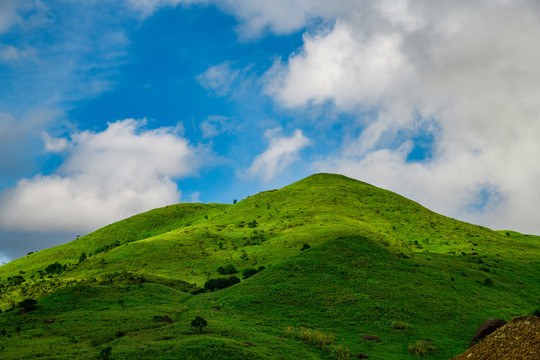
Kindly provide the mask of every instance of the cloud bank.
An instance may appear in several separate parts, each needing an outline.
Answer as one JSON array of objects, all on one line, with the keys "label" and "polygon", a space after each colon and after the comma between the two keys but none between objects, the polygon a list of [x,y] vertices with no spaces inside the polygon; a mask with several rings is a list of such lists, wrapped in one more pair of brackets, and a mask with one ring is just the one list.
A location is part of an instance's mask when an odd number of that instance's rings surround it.
[{"label": "cloud bank", "polygon": [[[533,45],[540,35],[540,14],[538,3],[533,1],[487,1],[446,3],[426,1],[387,0],[382,2],[357,2],[353,10],[346,15],[337,17],[334,25],[316,33],[305,35],[302,51],[283,62],[278,62],[271,71],[267,90],[283,107],[296,108],[315,106],[330,102],[341,111],[357,114],[361,135],[344,143],[341,153],[316,163],[315,169],[343,173],[397,191],[445,214],[480,222],[497,228],[511,227],[530,232],[540,232],[536,220],[540,189],[537,185],[540,171],[534,160],[540,158],[540,145],[537,140],[540,129],[540,55],[540,49]],[[415,139],[419,136],[432,136],[432,157],[411,162],[409,156],[415,147]]]},{"label": "cloud bank", "polygon": [[180,192],[173,180],[193,173],[199,167],[199,151],[190,145],[175,128],[143,129],[144,121],[130,119],[108,124],[108,129],[98,133],[86,131],[71,135],[71,140],[46,138],[46,145],[49,150],[62,150],[67,152],[67,158],[55,174],[47,175],[38,175],[30,179],[21,179],[14,188],[5,190],[1,194],[0,217],[0,228],[5,230],[44,231],[73,231],[82,232],[92,230],[140,212],[180,201]]}]

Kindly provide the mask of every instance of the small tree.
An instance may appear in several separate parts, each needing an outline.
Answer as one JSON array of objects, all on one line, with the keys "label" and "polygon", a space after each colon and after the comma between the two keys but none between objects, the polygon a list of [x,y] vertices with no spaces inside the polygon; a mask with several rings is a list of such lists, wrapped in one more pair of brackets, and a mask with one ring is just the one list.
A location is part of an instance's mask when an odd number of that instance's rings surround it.
[{"label": "small tree", "polygon": [[301,251],[306,250],[312,247],[308,244],[306,243],[304,243],[301,249]]},{"label": "small tree", "polygon": [[112,351],[112,347],[108,346],[110,347],[103,348],[99,354],[98,357],[98,359],[103,360],[109,360]]},{"label": "small tree", "polygon": [[23,310],[27,311],[27,312],[35,310],[37,307],[37,301],[33,299],[26,299],[19,303],[19,307],[23,308]]},{"label": "small tree", "polygon": [[201,333],[202,335],[203,328],[207,326],[207,322],[204,318],[200,316],[196,316],[196,318],[191,322],[191,326],[197,329],[200,335]]},{"label": "small tree", "polygon": [[79,259],[79,263],[80,263],[84,262],[87,258],[87,256],[85,252],[84,251],[80,254]]}]

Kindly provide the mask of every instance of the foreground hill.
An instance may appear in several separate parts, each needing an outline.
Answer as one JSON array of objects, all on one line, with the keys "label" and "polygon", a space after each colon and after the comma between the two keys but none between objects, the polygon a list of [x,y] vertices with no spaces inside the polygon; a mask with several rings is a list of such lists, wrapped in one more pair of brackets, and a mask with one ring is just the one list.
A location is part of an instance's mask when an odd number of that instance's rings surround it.
[{"label": "foreground hill", "polygon": [[[362,353],[373,359],[414,359],[424,353],[425,358],[447,359],[464,351],[477,327],[488,317],[509,318],[529,312],[537,306],[540,293],[536,280],[540,274],[540,238],[512,232],[501,232],[443,217],[401,196],[340,175],[317,174],[283,188],[256,194],[234,205],[212,204],[180,204],[155,210],[115,223],[70,243],[32,254],[0,267],[0,309],[7,311],[0,315],[0,332],[5,329],[6,336],[0,336],[0,358],[92,358],[110,350],[110,358],[309,359],[347,358]],[[262,270],[226,289],[190,295],[213,278],[228,278],[247,269]],[[189,325],[197,315],[209,320],[201,335]],[[37,309],[26,312],[17,308],[24,299],[38,299]],[[238,270],[236,274],[219,274],[218,267]],[[361,339],[363,335],[375,336],[380,342]]]},{"label": "foreground hill", "polygon": [[540,356],[540,317],[530,316],[521,316],[513,319],[506,325],[498,329],[480,342],[459,356],[456,357],[452,360],[493,360],[504,359],[527,360],[538,360]]}]

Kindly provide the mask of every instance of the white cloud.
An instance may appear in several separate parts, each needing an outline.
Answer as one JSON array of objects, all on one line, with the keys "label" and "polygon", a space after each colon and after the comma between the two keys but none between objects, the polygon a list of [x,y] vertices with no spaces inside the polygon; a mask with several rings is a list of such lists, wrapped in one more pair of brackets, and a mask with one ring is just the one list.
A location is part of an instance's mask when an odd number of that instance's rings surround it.
[{"label": "white cloud", "polygon": [[198,82],[207,90],[214,92],[217,96],[223,96],[228,95],[231,91],[231,86],[235,80],[239,77],[239,71],[232,69],[228,61],[223,63],[209,67],[206,71],[197,77]]},{"label": "white cloud", "polygon": [[180,192],[172,178],[179,178],[192,174],[197,168],[199,163],[198,152],[172,128],[162,128],[151,130],[141,129],[145,122],[129,119],[109,124],[107,129],[100,133],[82,132],[71,136],[69,156],[56,173],[52,175],[38,175],[33,178],[20,180],[15,188],[3,190],[0,208],[0,227],[5,230],[62,231],[88,231],[112,222],[149,209],[180,201]]},{"label": "white cloud", "polygon": [[0,60],[8,62],[16,62],[24,60],[31,57],[35,55],[35,49],[29,47],[19,48],[15,47],[11,45],[0,45]]},{"label": "white cloud", "polygon": [[235,130],[235,120],[232,118],[223,116],[215,115],[211,115],[206,120],[200,123],[199,127],[202,132],[204,138],[213,138],[222,134],[226,134],[231,132]]},{"label": "white cloud", "polygon": [[61,152],[65,150],[70,147],[70,144],[67,138],[54,138],[45,132],[42,132],[42,138],[45,144],[45,148],[47,151],[54,152]]},{"label": "white cloud", "polygon": [[297,129],[292,137],[284,137],[280,135],[281,128],[267,130],[264,135],[269,141],[269,148],[261,154],[256,156],[252,164],[246,172],[248,175],[262,177],[265,181],[269,181],[278,175],[289,166],[293,163],[298,160],[298,153],[310,144],[310,140],[303,135],[302,131]]},{"label": "white cloud", "polygon": [[[497,228],[506,227],[531,232],[539,232],[537,204],[540,200],[540,189],[537,185],[540,171],[534,163],[540,156],[540,66],[540,48],[534,45],[540,35],[540,4],[535,1],[464,1],[448,2],[386,0],[378,3],[359,2],[346,14],[336,14],[334,26],[313,35],[305,35],[303,49],[285,62],[278,62],[267,76],[267,90],[283,106],[297,109],[330,102],[342,111],[359,114],[358,126],[364,128],[360,137],[344,143],[342,154],[317,164],[317,169],[342,172],[404,194],[448,215],[480,222]],[[413,138],[402,137],[404,131],[418,128],[418,122],[431,122],[437,130],[433,145],[433,155],[428,161],[412,163],[407,160]],[[485,188],[496,194],[480,207],[471,207]],[[378,116],[363,116],[368,110]]]},{"label": "white cloud", "polygon": [[0,33],[4,32],[10,28],[11,26],[20,21],[20,18],[17,11],[20,4],[20,0],[2,0],[0,3]]}]

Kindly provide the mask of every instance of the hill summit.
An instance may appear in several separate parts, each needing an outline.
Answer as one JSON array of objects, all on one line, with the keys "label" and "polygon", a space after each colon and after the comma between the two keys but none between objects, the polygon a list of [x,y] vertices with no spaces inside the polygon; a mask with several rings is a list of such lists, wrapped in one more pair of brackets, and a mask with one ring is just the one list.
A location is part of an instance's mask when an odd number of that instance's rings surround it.
[{"label": "hill summit", "polygon": [[7,359],[37,358],[93,358],[274,359],[347,359],[367,356],[371,359],[416,359],[419,355],[432,359],[448,359],[464,351],[474,331],[486,318],[510,318],[536,309],[540,291],[535,280],[540,274],[540,238],[511,231],[496,231],[441,216],[397,194],[340,175],[317,174],[280,189],[262,192],[234,204],[178,204],[146,212],[107,226],[67,244],[34,253],[0,267],[0,357]]}]

